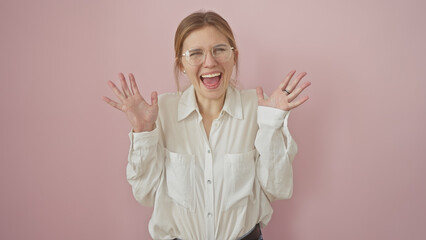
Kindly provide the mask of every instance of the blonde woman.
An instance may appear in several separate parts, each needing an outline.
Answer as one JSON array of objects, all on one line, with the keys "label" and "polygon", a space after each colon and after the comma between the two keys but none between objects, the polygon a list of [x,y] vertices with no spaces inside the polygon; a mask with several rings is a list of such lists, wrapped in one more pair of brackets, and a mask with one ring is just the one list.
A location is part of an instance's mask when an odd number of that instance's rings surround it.
[{"label": "blonde woman", "polygon": [[232,73],[238,69],[238,50],[233,33],[226,20],[214,12],[196,12],[183,19],[177,29],[175,37],[175,72],[177,84],[180,75],[185,73],[192,85],[183,92],[161,94],[158,98],[156,92],[151,93],[151,105],[141,95],[133,75],[129,74],[129,86],[123,74],[119,74],[122,91],[110,80],[109,85],[120,101],[116,102],[104,96],[104,100],[112,106],[125,113],[133,128],[129,136],[131,141],[127,169],[127,178],[132,187],[134,196],[141,204],[154,207],[149,226],[149,231],[153,239],[209,239],[263,239],[261,229],[270,221],[272,213],[271,202],[278,199],[287,199],[291,197],[293,188],[292,162],[298,148],[289,132],[287,125],[289,111],[303,104],[308,98],[295,99],[311,83],[307,82],[297,86],[306,73],[300,73],[295,78],[295,71],[290,72],[267,100],[261,87],[256,90],[239,90],[234,87],[231,78]]}]

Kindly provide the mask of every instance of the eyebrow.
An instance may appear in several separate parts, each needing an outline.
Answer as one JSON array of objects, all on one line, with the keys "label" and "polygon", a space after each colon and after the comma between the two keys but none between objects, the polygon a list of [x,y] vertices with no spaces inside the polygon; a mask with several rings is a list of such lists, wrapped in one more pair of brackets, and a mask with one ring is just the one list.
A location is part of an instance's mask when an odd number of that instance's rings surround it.
[{"label": "eyebrow", "polygon": [[[186,50],[190,52],[195,51],[201,51],[204,49],[198,48],[193,48]],[[228,46],[228,45],[224,43],[220,43],[218,44],[213,46],[213,48],[216,47]]]},{"label": "eyebrow", "polygon": [[193,48],[195,49],[191,49],[187,50],[190,52],[201,51],[203,50],[200,48]]},{"label": "eyebrow", "polygon": [[212,47],[214,47],[227,46],[227,44],[221,43],[219,44],[218,44]]}]

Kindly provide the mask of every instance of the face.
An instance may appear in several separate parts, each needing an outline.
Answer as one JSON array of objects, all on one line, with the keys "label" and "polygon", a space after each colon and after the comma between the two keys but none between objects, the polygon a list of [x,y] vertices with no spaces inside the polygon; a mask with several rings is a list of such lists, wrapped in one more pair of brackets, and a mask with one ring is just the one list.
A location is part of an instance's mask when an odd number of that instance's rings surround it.
[{"label": "face", "polygon": [[189,34],[183,43],[183,52],[192,49],[202,49],[206,54],[204,62],[197,66],[190,65],[184,56],[182,60],[183,67],[182,71],[185,70],[188,77],[195,89],[197,98],[198,101],[213,100],[223,100],[225,96],[226,90],[229,84],[235,62],[235,58],[236,50],[232,51],[231,56],[226,62],[218,62],[212,55],[211,48],[215,46],[220,46],[220,44],[225,44],[229,46],[229,43],[225,35],[223,34],[213,26],[206,26]]}]

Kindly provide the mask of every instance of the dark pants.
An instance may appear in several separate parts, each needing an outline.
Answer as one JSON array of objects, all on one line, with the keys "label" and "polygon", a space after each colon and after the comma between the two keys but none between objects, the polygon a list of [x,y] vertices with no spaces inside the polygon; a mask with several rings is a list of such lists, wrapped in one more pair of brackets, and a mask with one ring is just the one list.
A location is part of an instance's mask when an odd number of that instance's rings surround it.
[{"label": "dark pants", "polygon": [[[246,234],[242,237],[237,240],[263,240],[263,238],[259,224],[257,224],[250,232]],[[176,238],[172,240],[181,240],[183,239]]]}]

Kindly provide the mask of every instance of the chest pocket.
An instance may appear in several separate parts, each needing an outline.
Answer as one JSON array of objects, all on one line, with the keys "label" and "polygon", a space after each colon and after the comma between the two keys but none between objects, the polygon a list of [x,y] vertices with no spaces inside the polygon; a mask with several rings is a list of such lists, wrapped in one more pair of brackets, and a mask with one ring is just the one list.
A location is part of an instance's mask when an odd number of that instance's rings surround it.
[{"label": "chest pocket", "polygon": [[225,208],[226,210],[235,205],[241,203],[248,201],[250,196],[253,196],[254,183],[255,177],[255,164],[256,150],[252,150],[252,151],[244,153],[234,154],[226,154],[225,157],[224,171],[225,175],[224,176]]},{"label": "chest pocket", "polygon": [[194,185],[194,156],[187,154],[180,154],[172,152],[166,150],[166,177],[168,194],[171,199],[177,204],[189,210],[194,211],[194,202],[195,204],[194,196],[195,192]]}]

